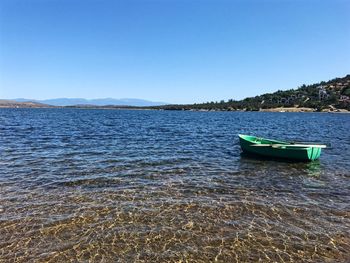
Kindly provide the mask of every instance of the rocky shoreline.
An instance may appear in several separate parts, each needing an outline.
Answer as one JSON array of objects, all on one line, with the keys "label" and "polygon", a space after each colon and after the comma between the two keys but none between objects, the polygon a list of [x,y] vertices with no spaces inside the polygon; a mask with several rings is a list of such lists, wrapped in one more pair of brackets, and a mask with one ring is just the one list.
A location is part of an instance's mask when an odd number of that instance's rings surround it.
[{"label": "rocky shoreline", "polygon": [[265,112],[318,112],[337,113],[350,113],[350,111],[343,109],[329,108],[318,111],[317,109],[311,108],[307,108],[303,107],[299,108],[295,107],[290,107],[282,108],[284,107],[280,107],[278,108],[264,109],[260,109],[260,111]]}]

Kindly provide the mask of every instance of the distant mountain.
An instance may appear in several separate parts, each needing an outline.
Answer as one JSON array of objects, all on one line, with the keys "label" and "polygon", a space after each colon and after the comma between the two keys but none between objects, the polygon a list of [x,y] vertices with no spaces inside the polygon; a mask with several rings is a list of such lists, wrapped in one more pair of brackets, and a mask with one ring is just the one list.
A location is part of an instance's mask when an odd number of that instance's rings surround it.
[{"label": "distant mountain", "polygon": [[146,100],[129,98],[117,99],[109,98],[95,99],[73,98],[61,98],[42,100],[37,100],[18,98],[13,101],[22,102],[35,102],[47,104],[55,106],[64,106],[83,105],[87,105],[104,106],[108,105],[125,106],[137,106],[141,107],[154,106],[166,105],[168,103],[160,102],[155,102]]}]

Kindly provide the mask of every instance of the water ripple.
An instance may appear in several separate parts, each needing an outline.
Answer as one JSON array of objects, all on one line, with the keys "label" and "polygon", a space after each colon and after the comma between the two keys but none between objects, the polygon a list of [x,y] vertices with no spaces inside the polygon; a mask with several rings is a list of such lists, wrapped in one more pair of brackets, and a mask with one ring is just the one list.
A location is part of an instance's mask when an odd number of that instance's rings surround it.
[{"label": "water ripple", "polygon": [[[181,112],[106,110],[47,109],[0,109],[0,262],[65,262],[69,261],[126,262],[350,262],[350,174],[348,168],[350,157],[349,115],[300,113]],[[236,136],[238,133],[257,134],[261,136],[298,141],[305,139],[330,144],[330,148],[324,151],[320,160],[312,163],[298,163],[252,158],[241,154]]]}]

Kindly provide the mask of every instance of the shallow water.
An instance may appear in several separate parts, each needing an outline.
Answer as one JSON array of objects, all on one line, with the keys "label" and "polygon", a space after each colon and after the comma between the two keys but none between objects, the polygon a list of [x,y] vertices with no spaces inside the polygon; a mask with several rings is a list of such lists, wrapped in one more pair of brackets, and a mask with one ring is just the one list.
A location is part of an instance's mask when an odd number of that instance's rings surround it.
[{"label": "shallow water", "polygon": [[[0,262],[48,261],[53,262],[83,261],[108,262],[255,262],[350,262],[350,114],[233,112],[193,112],[51,109],[0,109]],[[258,159],[241,155],[237,137],[239,133],[278,139],[299,140],[327,143],[330,147],[324,150],[320,160],[310,163],[297,163]]]}]

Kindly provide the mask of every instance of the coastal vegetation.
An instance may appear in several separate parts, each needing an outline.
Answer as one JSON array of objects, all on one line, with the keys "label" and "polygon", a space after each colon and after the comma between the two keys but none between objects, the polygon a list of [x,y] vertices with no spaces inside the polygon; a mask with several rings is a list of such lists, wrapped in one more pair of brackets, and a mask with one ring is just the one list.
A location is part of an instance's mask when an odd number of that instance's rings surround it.
[{"label": "coastal vegetation", "polygon": [[341,109],[350,110],[350,74],[342,78],[336,78],[331,80],[309,85],[304,84],[295,89],[285,90],[279,90],[273,93],[268,93],[253,97],[246,98],[242,100],[229,99],[227,102],[223,100],[218,102],[213,101],[199,104],[175,105],[169,105],[153,107],[151,108],[169,110],[203,110],[233,111],[237,110],[254,111],[267,110],[277,108],[289,108],[302,109],[312,109],[315,111],[335,111]]}]

